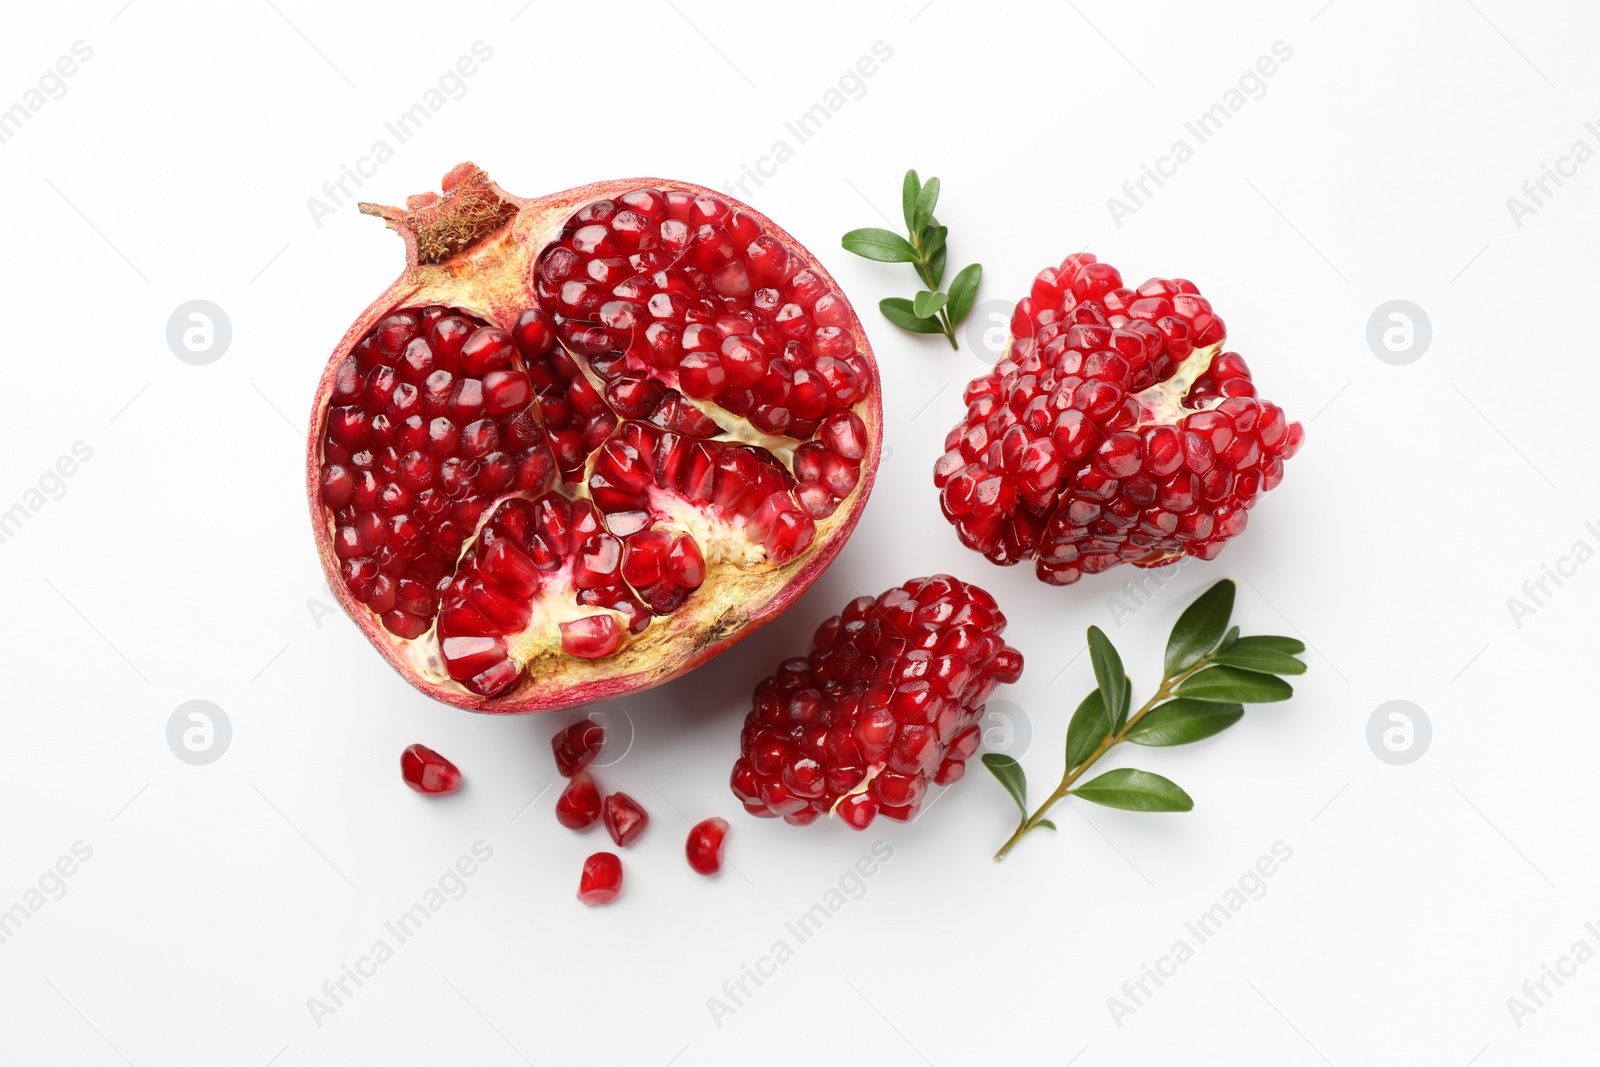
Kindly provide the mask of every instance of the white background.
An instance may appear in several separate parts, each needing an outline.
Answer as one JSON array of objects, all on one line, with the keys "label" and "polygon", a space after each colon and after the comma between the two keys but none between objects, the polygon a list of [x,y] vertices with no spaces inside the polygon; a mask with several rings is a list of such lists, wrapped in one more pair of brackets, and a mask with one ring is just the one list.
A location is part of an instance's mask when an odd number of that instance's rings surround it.
[{"label": "white background", "polygon": [[[1600,546],[1591,426],[1598,163],[1587,166],[1516,226],[1505,202],[1600,120],[1593,7],[1573,2],[1119,4],[717,3],[369,5],[360,13],[294,0],[217,4],[107,1],[11,8],[0,44],[0,108],[14,103],[79,39],[94,54],[0,151],[6,289],[3,511],[81,440],[94,454],[0,551],[8,687],[0,794],[0,909],[12,905],[78,840],[94,854],[0,951],[0,1062],[24,1064],[671,1063],[1045,1063],[1500,1064],[1592,1062],[1600,964],[1586,964],[1518,1027],[1506,1003],[1600,921],[1600,853],[1592,827],[1596,707],[1579,673],[1592,664],[1600,566],[1586,565],[1518,627],[1506,602],[1581,539]],[[601,780],[636,796],[653,815],[615,906],[590,911],[573,900],[581,859],[607,842],[556,825],[548,737],[578,714],[488,720],[433,704],[407,687],[330,606],[308,528],[301,473],[305,417],[322,363],[347,324],[398,272],[401,243],[347,203],[318,227],[306,205],[480,39],[494,56],[359,195],[398,204],[467,158],[525,196],[635,173],[724,185],[882,40],[893,57],[749,199],[817,252],[862,310],[885,376],[888,458],[861,527],[831,570],[787,615],[687,679],[622,702],[635,740]],[[1111,606],[1130,568],[1055,589],[965,551],[939,515],[929,472],[979,358],[894,331],[872,305],[913,291],[910,270],[848,257],[839,234],[895,217],[905,167],[943,179],[953,267],[981,258],[984,300],[1015,300],[1036,271],[1085,246],[1137,281],[1154,274],[1191,277],[1214,302],[1266,395],[1307,424],[1308,443],[1218,562],[1191,565],[1120,626]],[[1191,815],[1153,816],[1074,806],[998,866],[988,857],[1015,821],[1011,803],[978,764],[915,825],[793,827],[745,818],[725,784],[753,684],[849,598],[941,569],[984,584],[1008,611],[1027,672],[1003,697],[1037,797],[1058,774],[1067,714],[1092,684],[1083,628],[1107,627],[1147,694],[1168,626],[1194,592],[1230,575],[1245,631],[1295,633],[1313,647],[1297,694],[1203,745],[1114,755],[1176,779],[1197,799]],[[494,850],[467,888],[319,1028],[306,1004],[479,839]],[[1115,226],[1105,204],[1281,39],[1294,56],[1147,204]],[[720,1027],[707,1006],[880,839],[894,858]],[[1160,957],[1279,840],[1294,856],[1136,1012],[1115,1021],[1107,1001]],[[217,763],[190,767],[167,748],[167,717],[192,698],[225,708],[233,743]],[[1424,757],[1392,767],[1367,747],[1367,718],[1389,699],[1415,701],[1434,725]],[[234,338],[215,364],[184,364],[166,344],[168,315],[193,298],[225,309]],[[1395,298],[1426,309],[1432,345],[1410,366],[1381,362],[1365,339],[1372,310]],[[397,753],[419,739],[458,761],[469,782],[458,796],[425,800],[400,785]],[[728,870],[706,882],[682,862],[685,819],[729,817]]]}]

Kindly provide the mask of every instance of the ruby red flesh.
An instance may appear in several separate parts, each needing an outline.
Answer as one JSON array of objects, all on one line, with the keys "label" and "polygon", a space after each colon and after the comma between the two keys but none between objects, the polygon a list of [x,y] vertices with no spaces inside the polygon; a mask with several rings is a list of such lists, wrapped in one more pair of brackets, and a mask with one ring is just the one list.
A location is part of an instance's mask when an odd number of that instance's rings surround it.
[{"label": "ruby red flesh", "polygon": [[985,702],[998,684],[1016,682],[1022,671],[1022,656],[1001,639],[1007,621],[991,596],[982,589],[945,575],[911,581],[876,598],[860,597],[818,628],[810,656],[786,660],[775,674],[758,683],[741,738],[741,754],[732,772],[731,787],[749,813],[802,825],[833,811],[854,829],[864,829],[879,814],[906,821],[918,811],[930,784],[950,784],[962,775],[965,760],[977,750]]},{"label": "ruby red flesh", "polygon": [[810,551],[824,522],[858,489],[871,444],[861,413],[878,384],[870,354],[858,349],[855,315],[812,262],[750,213],[714,195],[641,187],[579,207],[537,259],[528,278],[529,304],[507,327],[440,304],[395,308],[364,335],[336,369],[320,444],[319,494],[344,588],[396,638],[436,640],[445,675],[477,698],[510,694],[527,676],[529,660],[543,648],[586,661],[610,657],[694,598],[716,562],[787,564]]},{"label": "ruby red flesh", "polygon": [[714,875],[720,870],[725,839],[729,827],[727,821],[721,818],[715,817],[703,820],[692,827],[686,840],[686,857],[691,868],[702,875]]},{"label": "ruby red flesh", "polygon": [[432,749],[420,744],[414,744],[403,750],[400,761],[403,779],[408,786],[419,793],[432,794],[451,792],[459,788],[462,776],[458,768],[450,761]]},{"label": "ruby red flesh", "polygon": [[1154,278],[1135,289],[1124,287],[1116,269],[1082,252],[1040,273],[1012,316],[1012,348],[992,372],[972,382],[965,391],[966,416],[950,433],[934,470],[942,509],[964,543],[1000,565],[1032,560],[1041,580],[1064,585],[1124,563],[1153,568],[1186,556],[1210,560],[1247,525],[1248,511],[1283,479],[1284,463],[1300,448],[1305,432],[1275,405],[1259,399],[1249,369],[1238,353],[1224,352],[1225,328],[1192,281]]},{"label": "ruby red flesh", "polygon": [[563,776],[569,778],[588,765],[595,759],[604,743],[605,731],[603,726],[589,719],[583,719],[553,734],[551,745],[558,771]]},{"label": "ruby red flesh", "polygon": [[605,827],[615,844],[620,847],[631,845],[644,831],[648,824],[648,815],[638,803],[625,793],[618,792],[607,796],[603,803],[602,817]]},{"label": "ruby red flesh", "polygon": [[574,775],[556,801],[556,817],[561,824],[569,829],[580,830],[592,825],[601,814],[601,797],[597,786],[591,774],[586,770],[579,770]]},{"label": "ruby red flesh", "polygon": [[615,900],[621,889],[623,875],[620,859],[613,853],[601,852],[592,855],[585,860],[580,879],[580,885],[577,896],[580,901],[590,906],[605,905]]}]

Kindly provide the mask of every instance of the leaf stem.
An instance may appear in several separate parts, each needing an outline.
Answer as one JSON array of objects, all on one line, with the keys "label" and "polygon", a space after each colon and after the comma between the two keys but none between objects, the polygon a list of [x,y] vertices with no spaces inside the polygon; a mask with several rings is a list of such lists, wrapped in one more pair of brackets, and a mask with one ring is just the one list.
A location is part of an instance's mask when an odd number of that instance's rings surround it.
[{"label": "leaf stem", "polygon": [[1164,675],[1155,694],[1130,716],[1121,728],[1108,734],[1094,751],[1075,768],[1068,768],[1056,790],[1030,815],[1023,818],[1015,831],[993,857],[996,862],[1002,860],[1023,837],[1037,827],[1055,803],[1071,795],[1073,787],[1081,776],[1115,745],[1124,742],[1132,728],[1155,706],[1172,696],[1177,687],[1190,676],[1210,664],[1215,651],[1192,666],[1176,675]]}]

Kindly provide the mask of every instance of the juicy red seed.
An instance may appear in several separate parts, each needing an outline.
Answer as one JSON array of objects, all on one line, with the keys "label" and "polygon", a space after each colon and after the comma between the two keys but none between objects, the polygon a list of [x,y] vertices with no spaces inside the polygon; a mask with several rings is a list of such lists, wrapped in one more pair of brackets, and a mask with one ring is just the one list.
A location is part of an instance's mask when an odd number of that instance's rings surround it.
[{"label": "juicy red seed", "polygon": [[977,749],[977,721],[994,686],[1020,677],[1022,657],[1000,639],[1006,621],[986,592],[946,576],[911,581],[876,598],[859,598],[819,628],[810,657],[788,661],[757,686],[731,784],[747,810],[801,824],[833,810],[858,830],[889,807],[909,818],[937,774],[952,782],[959,773],[948,766],[961,763]]},{"label": "juicy red seed", "polygon": [[606,612],[581,618],[577,620],[560,624],[562,649],[569,654],[580,658],[599,659],[611,654],[621,643],[622,631],[614,617]]},{"label": "juicy red seed", "polygon": [[585,719],[571,725],[555,734],[551,742],[558,771],[564,777],[572,777],[592,762],[602,747],[605,737],[604,727],[594,721]]},{"label": "juicy red seed", "polygon": [[589,856],[584,862],[577,896],[580,901],[591,906],[605,905],[614,901],[620,892],[622,881],[622,869],[620,860],[614,853],[600,852]]},{"label": "juicy red seed", "polygon": [[417,792],[428,794],[452,792],[460,786],[461,773],[455,765],[435,751],[420,744],[413,744],[403,751],[401,757],[401,767],[403,779],[407,785]]},{"label": "juicy red seed", "polygon": [[[948,436],[933,473],[942,509],[963,542],[1001,565],[1032,559],[1041,580],[1061,585],[1126,562],[1155,567],[1186,555],[1209,559],[1244,526],[1237,518],[1282,480],[1284,460],[1300,446],[1305,432],[1274,406],[1258,399],[1248,367],[1238,353],[1219,352],[1225,339],[1222,321],[1191,281],[1153,278],[1134,290],[1122,287],[1117,271],[1080,252],[1037,275],[1030,295],[1018,305],[1012,320],[1013,343],[1005,359],[965,389],[966,417]],[[1190,381],[1195,369],[1186,358],[1211,360],[1181,395],[1175,381]],[[795,473],[802,486],[815,479],[797,451]],[[941,766],[939,776],[959,773]]]},{"label": "juicy red seed", "polygon": [[570,829],[580,830],[592,825],[601,814],[601,797],[592,775],[586,770],[578,770],[556,801],[556,817],[560,824]]},{"label": "juicy red seed", "polygon": [[625,793],[617,792],[606,797],[603,804],[603,822],[614,843],[619,847],[631,845],[644,831],[648,823],[648,815],[640,805]]},{"label": "juicy red seed", "polygon": [[686,845],[686,855],[691,868],[702,875],[714,875],[720,870],[725,839],[729,826],[726,820],[716,817],[703,820],[690,829]]}]

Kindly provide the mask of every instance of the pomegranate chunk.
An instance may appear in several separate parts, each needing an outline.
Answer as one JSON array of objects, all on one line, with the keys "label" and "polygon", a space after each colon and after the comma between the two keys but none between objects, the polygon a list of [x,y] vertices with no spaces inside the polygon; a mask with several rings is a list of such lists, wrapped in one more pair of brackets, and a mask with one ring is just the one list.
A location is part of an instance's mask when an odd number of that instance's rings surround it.
[{"label": "pomegranate chunk", "polygon": [[593,761],[603,745],[605,734],[604,726],[585,718],[554,734],[551,743],[558,771],[562,776],[570,778]]},{"label": "pomegranate chunk", "polygon": [[714,875],[721,869],[724,841],[729,827],[726,820],[714,817],[702,821],[690,829],[686,845],[686,855],[691,868],[702,875]]},{"label": "pomegranate chunk", "polygon": [[403,779],[407,785],[417,792],[428,794],[452,792],[460,786],[461,773],[455,765],[435,751],[420,744],[414,744],[403,750],[400,761]]},{"label": "pomegranate chunk", "polygon": [[586,770],[578,770],[556,801],[556,820],[569,829],[580,830],[592,825],[601,814],[601,798],[596,784],[591,774]]},{"label": "pomegranate chunk", "polygon": [[648,823],[648,815],[640,805],[625,793],[617,792],[606,797],[603,806],[603,822],[610,836],[618,847],[625,847],[632,844],[642,834]]},{"label": "pomegranate chunk", "polygon": [[1124,563],[1155,568],[1188,556],[1209,560],[1246,527],[1247,511],[1282,481],[1284,464],[1300,448],[1305,432],[1278,407],[1257,398],[1249,369],[1238,353],[1224,352],[1225,327],[1191,281],[1153,278],[1134,290],[1124,286],[1116,269],[1079,252],[1040,273],[1012,316],[1012,347],[992,372],[967,385],[965,419],[950,432],[933,474],[943,511],[963,543],[1003,566],[1032,560],[1039,579],[1063,585]]},{"label": "pomegranate chunk", "polygon": [[408,238],[408,269],[338,346],[320,382],[308,450],[308,486],[323,565],[341,603],[390,662],[425,693],[458,706],[489,712],[570,708],[658,684],[698,665],[794,601],[840,550],[870,492],[881,450],[881,383],[862,325],[823,267],[785,231],[747,206],[695,185],[605,182],[535,200],[509,196],[469,163],[448,174],[442,193],[413,197],[406,209],[364,206]]},{"label": "pomegranate chunk", "polygon": [[876,598],[860,597],[818,628],[810,656],[785,660],[775,674],[758,683],[731,778],[732,790],[751,814],[803,825],[832,812],[858,831],[881,814],[904,822],[916,813],[930,785],[956,782],[980,742],[980,722],[987,698],[999,684],[1015,682],[1022,674],[1022,656],[1000,638],[1007,622],[992,597],[982,589],[945,575],[911,581]]},{"label": "pomegranate chunk", "polygon": [[580,885],[577,896],[579,900],[587,905],[594,906],[609,904],[619,895],[622,882],[622,869],[620,860],[614,853],[600,852],[592,855],[585,860],[580,880]]}]

